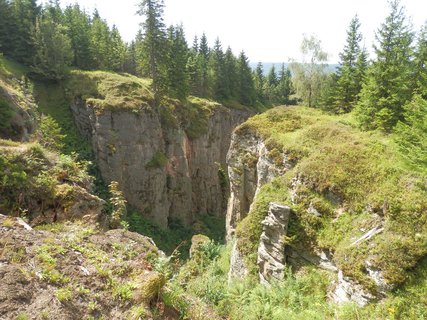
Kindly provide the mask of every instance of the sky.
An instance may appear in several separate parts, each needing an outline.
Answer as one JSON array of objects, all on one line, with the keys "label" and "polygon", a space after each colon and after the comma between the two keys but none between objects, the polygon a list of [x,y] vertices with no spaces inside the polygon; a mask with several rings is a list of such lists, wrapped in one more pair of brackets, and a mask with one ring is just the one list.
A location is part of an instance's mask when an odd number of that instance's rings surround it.
[{"label": "sky", "polygon": [[[218,36],[225,50],[229,45],[236,55],[243,49],[251,62],[286,62],[290,59],[300,60],[300,45],[303,38],[303,34],[314,35],[322,41],[322,47],[329,55],[329,63],[337,63],[346,39],[346,31],[353,16],[357,14],[362,24],[361,31],[364,37],[363,42],[368,50],[372,51],[375,32],[384,21],[389,12],[388,0],[264,0],[260,1],[250,0],[164,0],[165,4],[164,18],[167,25],[183,23],[187,39],[190,45],[195,35],[201,35],[204,31],[211,45]],[[136,15],[138,0],[61,0],[62,5],[77,2],[90,12],[96,7],[110,25],[115,24],[119,29],[125,41],[131,41],[135,35],[143,18]],[[427,19],[427,0],[401,0],[407,15],[410,19],[417,32]]]}]

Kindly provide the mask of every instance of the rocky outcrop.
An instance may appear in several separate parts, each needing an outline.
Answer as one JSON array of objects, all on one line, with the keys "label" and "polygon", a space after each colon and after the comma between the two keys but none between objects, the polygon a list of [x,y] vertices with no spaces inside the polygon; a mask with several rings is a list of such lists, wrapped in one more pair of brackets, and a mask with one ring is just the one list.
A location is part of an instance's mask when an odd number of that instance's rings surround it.
[{"label": "rocky outcrop", "polygon": [[282,174],[292,166],[285,156],[281,158],[284,159],[278,162],[271,156],[262,139],[250,132],[238,131],[233,134],[229,152],[227,156],[228,171],[230,183],[230,197],[228,202],[226,222],[227,238],[230,239],[234,236],[237,223],[247,216],[255,196],[261,187],[265,184],[269,182],[275,177]]},{"label": "rocky outcrop", "polygon": [[330,295],[333,301],[339,304],[347,302],[354,302],[361,306],[365,305],[376,297],[368,292],[359,284],[355,282],[350,278],[344,276],[342,271],[339,269],[337,283],[334,291]]},{"label": "rocky outcrop", "polygon": [[248,272],[248,270],[245,264],[242,256],[237,246],[237,242],[234,242],[231,253],[230,260],[230,267],[228,275],[228,282],[231,283],[233,279],[239,279],[239,280],[243,279],[247,276]]},{"label": "rocky outcrop", "polygon": [[81,133],[91,141],[102,176],[106,182],[117,181],[129,204],[139,210],[148,218],[165,227],[171,219],[179,219],[186,225],[190,225],[197,215],[209,214],[221,215],[225,212],[228,189],[226,181],[220,171],[225,167],[226,155],[229,148],[232,130],[248,116],[247,112],[229,109],[218,105],[210,115],[205,133],[191,140],[182,127],[163,125],[158,113],[151,108],[145,107],[138,110],[109,110],[97,111],[78,98],[72,106],[75,121]]},{"label": "rocky outcrop", "polygon": [[[260,282],[266,284],[274,279],[278,280],[282,279],[286,264],[297,270],[301,267],[309,265],[314,265],[336,275],[336,279],[331,286],[330,298],[337,303],[352,301],[362,306],[390,290],[380,270],[375,267],[375,263],[366,260],[365,267],[367,275],[377,286],[378,295],[374,296],[354,279],[346,276],[335,263],[333,253],[327,250],[299,244],[289,246],[285,246],[284,239],[290,217],[291,208],[270,203],[269,210],[265,212],[265,218],[262,222],[262,233],[258,247],[257,263]],[[228,203],[226,224],[228,241],[234,241],[230,263],[229,280],[235,278],[240,279],[245,277],[248,273],[250,268],[245,264],[247,257],[242,255],[237,245],[239,241],[236,237],[236,226],[251,212],[251,206],[262,186],[270,182],[276,177],[281,176],[295,167],[296,163],[288,159],[285,151],[269,150],[268,143],[255,130],[251,130],[249,125],[244,125],[233,133],[232,141],[227,158],[231,194]],[[289,178],[288,189],[282,191],[288,193],[290,204],[294,205],[307,213],[310,219],[319,219],[323,214],[312,201],[307,201],[307,191],[311,187],[297,171],[294,176]],[[351,246],[357,246],[363,242],[370,241],[385,229],[375,220],[373,228],[360,237],[351,242]],[[336,208],[336,212],[343,212],[342,199],[330,192],[323,196]],[[298,218],[296,213],[292,218]]]},{"label": "rocky outcrop", "polygon": [[270,203],[267,217],[262,222],[263,230],[260,239],[260,243],[258,249],[257,263],[259,268],[260,283],[267,284],[274,280],[282,280],[284,276],[285,266],[285,241],[284,239],[286,235],[291,211],[289,207],[273,203]]}]

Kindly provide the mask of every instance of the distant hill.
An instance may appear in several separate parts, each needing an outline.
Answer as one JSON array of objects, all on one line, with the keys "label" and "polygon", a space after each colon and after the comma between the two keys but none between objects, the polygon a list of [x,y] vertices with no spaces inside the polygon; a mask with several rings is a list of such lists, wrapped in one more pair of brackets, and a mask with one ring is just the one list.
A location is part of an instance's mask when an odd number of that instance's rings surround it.
[{"label": "distant hill", "polygon": [[[279,71],[283,62],[262,62],[263,66],[264,73],[266,76],[274,64],[276,71]],[[328,71],[333,72],[337,69],[338,65],[339,64],[329,64],[328,67]],[[256,69],[258,62],[250,62],[250,67],[254,70]],[[289,67],[289,63],[284,63],[285,65],[285,67]]]}]

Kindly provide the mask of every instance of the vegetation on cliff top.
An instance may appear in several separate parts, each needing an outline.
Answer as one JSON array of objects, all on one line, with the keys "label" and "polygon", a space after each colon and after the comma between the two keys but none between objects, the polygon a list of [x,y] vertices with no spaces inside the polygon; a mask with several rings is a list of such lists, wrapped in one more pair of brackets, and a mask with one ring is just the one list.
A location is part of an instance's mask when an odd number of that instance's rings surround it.
[{"label": "vegetation on cliff top", "polygon": [[[250,132],[263,138],[272,158],[279,157],[281,162],[285,156],[296,165],[292,169],[261,188],[249,214],[237,227],[238,244],[243,253],[248,256],[249,265],[254,266],[255,262],[253,255],[256,250],[261,232],[261,221],[265,216],[269,202],[273,201],[290,205],[294,210],[294,216],[290,224],[288,245],[301,248],[326,249],[334,252],[337,265],[344,273],[357,279],[369,287],[373,287],[365,272],[365,260],[372,260],[381,270],[388,283],[397,284],[403,283],[409,276],[409,272],[427,252],[427,226],[426,215],[427,205],[426,176],[412,167],[401,152],[393,136],[387,136],[379,132],[362,132],[352,126],[353,120],[351,116],[331,116],[318,111],[300,107],[287,108],[279,107],[254,117],[238,128],[237,132]],[[368,241],[353,246],[354,241],[374,227],[383,227],[384,231]],[[319,211],[319,217],[310,213],[309,206]],[[295,193],[294,200],[290,199],[289,190]]]}]

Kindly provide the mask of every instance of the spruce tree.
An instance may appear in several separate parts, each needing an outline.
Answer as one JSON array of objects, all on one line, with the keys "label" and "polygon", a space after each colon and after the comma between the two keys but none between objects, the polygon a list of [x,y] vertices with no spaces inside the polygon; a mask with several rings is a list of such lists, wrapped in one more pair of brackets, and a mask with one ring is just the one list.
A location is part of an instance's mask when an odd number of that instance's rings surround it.
[{"label": "spruce tree", "polygon": [[175,27],[171,26],[168,31],[168,57],[167,55],[168,63],[167,74],[168,92],[170,95],[183,101],[189,95],[189,79],[187,71],[187,64],[189,55],[189,51],[182,24]]},{"label": "spruce tree", "polygon": [[279,74],[278,84],[276,88],[276,99],[279,104],[289,104],[290,102],[290,96],[292,92],[292,82],[291,73],[289,69],[285,67],[285,64],[282,64]]},{"label": "spruce tree", "polygon": [[208,81],[210,89],[210,93],[211,97],[217,100],[222,101],[227,98],[227,83],[225,72],[225,65],[224,54],[220,40],[217,38],[215,42],[214,46],[209,58],[209,75]]},{"label": "spruce tree", "polygon": [[109,60],[108,58],[109,63],[108,68],[113,71],[120,72],[124,72],[124,66],[126,57],[127,49],[116,26],[113,25],[110,36],[109,43]]},{"label": "spruce tree", "polygon": [[373,129],[380,128],[389,132],[397,122],[403,119],[404,105],[411,99],[412,91],[413,65],[412,61],[413,53],[412,43],[414,35],[410,28],[403,8],[398,0],[394,0],[390,3],[391,11],[385,22],[381,26],[376,35],[376,39],[377,43],[374,47],[375,51],[377,57],[368,71],[365,83],[360,95],[360,100],[357,106],[357,113],[362,128],[367,129]]},{"label": "spruce tree", "polygon": [[136,48],[135,41],[131,41],[131,43],[127,45],[126,46],[126,51],[124,63],[124,72],[135,75],[137,75],[137,61]]},{"label": "spruce tree", "polygon": [[225,53],[224,59],[225,75],[226,98],[232,100],[236,97],[237,93],[237,84],[238,80],[237,75],[237,61],[230,47],[228,47]]},{"label": "spruce tree", "polygon": [[11,8],[12,22],[10,38],[11,51],[10,55],[16,60],[27,65],[31,65],[33,58],[34,45],[33,36],[35,26],[36,18],[40,12],[40,8],[37,4],[36,0],[13,0]]},{"label": "spruce tree", "polygon": [[264,74],[263,65],[261,62],[258,62],[257,66],[254,72],[253,79],[254,77],[254,83],[256,94],[257,100],[262,104],[266,103],[265,99],[264,88],[265,82],[265,78]]},{"label": "spruce tree", "polygon": [[416,92],[422,96],[422,98],[427,100],[427,22],[426,22],[419,33],[416,51],[415,54],[415,64],[416,68],[415,79],[415,88]]},{"label": "spruce tree", "polygon": [[94,63],[94,68],[102,70],[109,70],[110,56],[110,31],[107,22],[100,17],[98,12],[99,11],[95,10],[93,17],[90,33],[91,39],[90,45],[91,53]]},{"label": "spruce tree", "polygon": [[91,30],[90,17],[85,11],[81,10],[78,4],[68,5],[64,11],[64,23],[67,28],[68,37],[71,41],[72,49],[74,58],[73,61],[73,66],[81,69],[88,70],[94,67],[94,61],[92,52],[94,48],[91,48]]},{"label": "spruce tree", "polygon": [[160,92],[165,87],[165,71],[166,39],[166,35],[165,26],[163,21],[164,1],[162,0],[142,0],[139,4],[138,14],[145,17],[145,20],[142,24],[144,34],[142,43],[143,65],[147,75],[152,78],[152,88],[155,96],[155,100],[158,100]]},{"label": "spruce tree", "polygon": [[265,90],[265,94],[269,102],[273,104],[277,103],[276,94],[276,90],[278,83],[278,79],[275,65],[273,64],[268,73],[266,79]]},{"label": "spruce tree", "polygon": [[141,28],[140,28],[137,33],[136,37],[135,38],[135,49],[136,69],[136,74],[139,76],[147,76],[148,72],[144,71],[144,66],[148,65],[146,64],[148,63],[144,63],[144,53],[143,36],[143,32]]},{"label": "spruce tree", "polygon": [[[362,38],[360,31],[360,23],[359,19],[356,15],[351,21],[349,28],[347,31],[347,41],[343,51],[340,54],[340,63],[337,72],[338,78],[336,86],[334,108],[336,112],[349,112],[355,104],[359,93],[361,89],[361,83],[360,78],[365,72],[363,65],[358,65],[359,56],[363,54],[360,45]],[[358,67],[363,68],[358,70]]]},{"label": "spruce tree", "polygon": [[188,77],[189,81],[190,93],[197,96],[202,96],[200,89],[200,84],[201,80],[199,64],[199,49],[198,38],[199,37],[195,36],[192,47],[189,52],[187,63],[187,67]]},{"label": "spruce tree", "polygon": [[11,55],[13,49],[11,41],[11,37],[13,33],[13,25],[11,4],[6,0],[0,0],[0,14],[1,12],[0,21],[0,51],[6,55]]},{"label": "spruce tree", "polygon": [[207,36],[203,33],[200,40],[199,49],[199,53],[197,61],[200,79],[199,87],[197,91],[200,92],[200,97],[208,97],[209,93],[209,84],[208,69],[210,50],[208,44]]},{"label": "spruce tree", "polygon": [[47,79],[58,80],[63,79],[68,70],[68,67],[71,65],[73,56],[72,57],[71,43],[67,35],[64,27],[60,24],[56,24],[51,16],[48,14],[37,19],[34,34],[34,40],[35,48],[34,60],[32,68],[33,72]]},{"label": "spruce tree", "polygon": [[252,106],[255,104],[256,96],[255,88],[253,80],[252,73],[251,69],[249,65],[249,61],[243,50],[239,55],[237,64],[238,82],[238,99],[241,104],[248,106]]}]

